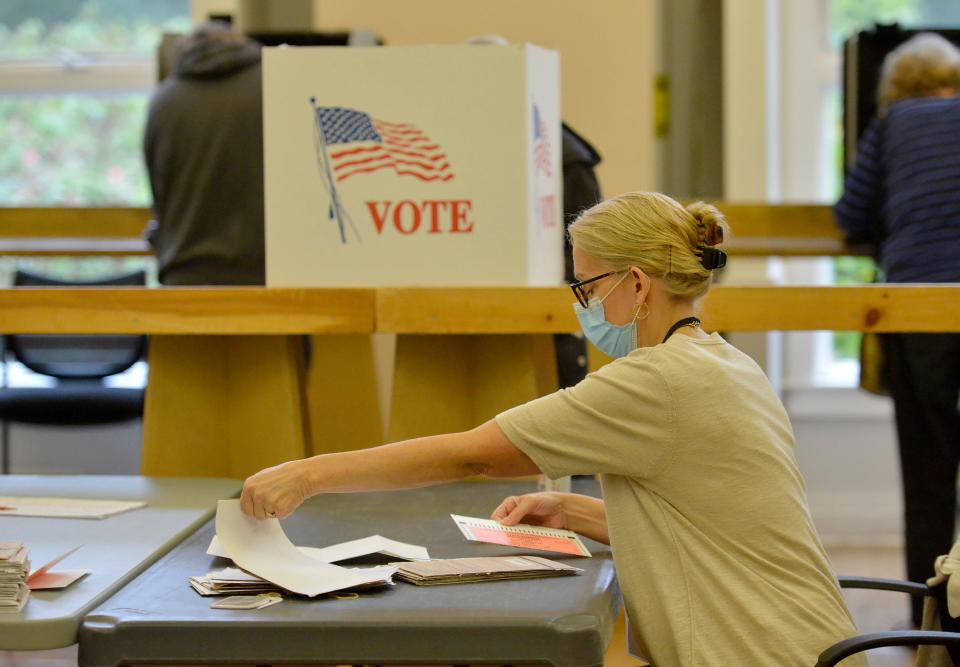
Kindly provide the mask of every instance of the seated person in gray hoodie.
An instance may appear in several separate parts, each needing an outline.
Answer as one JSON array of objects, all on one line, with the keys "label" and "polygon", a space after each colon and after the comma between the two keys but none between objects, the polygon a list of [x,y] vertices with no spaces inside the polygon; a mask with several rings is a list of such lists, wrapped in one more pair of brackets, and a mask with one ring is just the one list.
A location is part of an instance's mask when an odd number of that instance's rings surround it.
[{"label": "seated person in gray hoodie", "polygon": [[235,33],[224,23],[210,23],[200,27],[180,44],[171,75],[158,86],[150,102],[144,141],[145,158],[152,191],[155,223],[148,236],[157,258],[160,282],[167,285],[262,285],[265,281],[262,111],[260,45]]}]

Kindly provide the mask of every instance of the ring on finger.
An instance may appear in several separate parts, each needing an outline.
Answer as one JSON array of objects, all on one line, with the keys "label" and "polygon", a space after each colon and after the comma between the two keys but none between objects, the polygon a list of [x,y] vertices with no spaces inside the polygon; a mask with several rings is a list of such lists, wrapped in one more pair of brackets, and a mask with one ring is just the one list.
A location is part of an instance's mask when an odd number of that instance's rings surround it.
[{"label": "ring on finger", "polygon": [[267,516],[271,518],[276,518],[276,512],[274,511],[267,511],[265,512],[266,516]]}]

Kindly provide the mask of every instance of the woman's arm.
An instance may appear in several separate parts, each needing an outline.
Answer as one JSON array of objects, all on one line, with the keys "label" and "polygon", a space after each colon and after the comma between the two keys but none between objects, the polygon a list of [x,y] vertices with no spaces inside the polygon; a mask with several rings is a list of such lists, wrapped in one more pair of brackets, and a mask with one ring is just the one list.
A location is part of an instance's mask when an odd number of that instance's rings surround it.
[{"label": "woman's arm", "polygon": [[539,473],[537,466],[507,439],[495,421],[491,420],[471,431],[419,438],[369,449],[321,455],[286,463],[258,472],[245,481],[240,503],[244,512],[259,519],[274,516],[281,518],[288,516],[306,499],[316,494],[414,488],[454,481],[472,476],[509,477]]},{"label": "woman's arm", "polygon": [[568,529],[601,543],[609,545],[610,541],[604,503],[602,499],[576,494],[563,494],[564,511],[566,515]]},{"label": "woman's arm", "polygon": [[542,492],[506,498],[490,516],[504,525],[513,525],[524,523],[571,530],[601,543],[609,544],[609,536],[604,504],[603,500],[585,495],[566,493]]}]

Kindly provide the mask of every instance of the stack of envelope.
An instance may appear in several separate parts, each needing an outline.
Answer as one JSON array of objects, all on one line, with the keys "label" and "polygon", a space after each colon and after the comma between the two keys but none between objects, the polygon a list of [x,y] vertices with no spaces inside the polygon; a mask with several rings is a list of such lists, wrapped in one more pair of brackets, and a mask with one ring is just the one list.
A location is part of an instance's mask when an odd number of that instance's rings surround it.
[{"label": "stack of envelope", "polygon": [[[235,567],[228,567],[221,570],[214,570],[203,576],[193,576],[189,578],[190,585],[198,593],[203,596],[246,595],[258,595],[266,593],[287,593],[285,589],[273,583]],[[361,573],[371,580],[343,590],[360,590],[392,585],[392,575],[396,572],[396,566],[381,566],[366,568],[352,568],[351,571]]]},{"label": "stack of envelope", "polygon": [[28,600],[30,591],[26,583],[30,570],[30,563],[28,559],[28,550],[23,544],[18,542],[5,541],[0,543],[0,613],[15,613],[21,611]]},{"label": "stack of envelope", "polygon": [[210,571],[207,575],[190,577],[189,582],[196,592],[203,596],[234,595],[256,595],[272,592],[282,592],[281,588],[261,578],[237,568],[228,567],[221,570]]},{"label": "stack of envelope", "polygon": [[481,557],[446,559],[413,562],[400,564],[396,573],[398,579],[421,586],[484,582],[506,579],[520,579],[575,575],[583,570],[560,562],[536,556],[501,556],[499,557]]}]

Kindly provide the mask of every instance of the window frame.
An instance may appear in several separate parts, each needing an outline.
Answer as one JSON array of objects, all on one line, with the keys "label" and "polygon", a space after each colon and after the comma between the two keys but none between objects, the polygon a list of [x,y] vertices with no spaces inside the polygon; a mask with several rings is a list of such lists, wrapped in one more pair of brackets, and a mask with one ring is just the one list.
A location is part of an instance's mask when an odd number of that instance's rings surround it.
[{"label": "window frame", "polygon": [[71,94],[122,94],[139,93],[148,94],[156,84],[157,60],[148,56],[131,58],[110,58],[74,63],[52,59],[38,59],[26,60],[0,59],[0,95],[37,96]]}]

